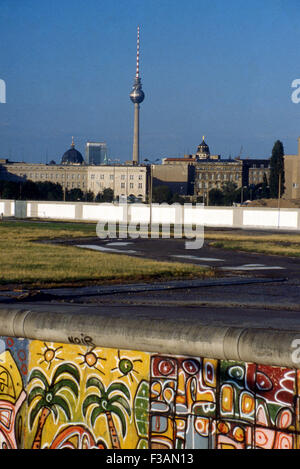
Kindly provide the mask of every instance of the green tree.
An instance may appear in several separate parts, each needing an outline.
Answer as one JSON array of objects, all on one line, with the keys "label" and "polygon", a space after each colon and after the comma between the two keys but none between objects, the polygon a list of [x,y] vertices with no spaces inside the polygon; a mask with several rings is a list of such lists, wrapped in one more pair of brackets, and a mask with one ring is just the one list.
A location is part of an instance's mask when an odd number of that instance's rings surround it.
[{"label": "green tree", "polygon": [[30,180],[28,180],[23,183],[22,184],[21,198],[24,200],[38,200],[39,198],[39,192],[37,184]]},{"label": "green tree", "polygon": [[84,195],[81,189],[79,188],[74,188],[68,191],[67,190],[66,196],[66,200],[69,201],[83,201],[84,199]]},{"label": "green tree", "polygon": [[59,200],[63,200],[63,191],[62,186],[58,183],[54,183],[50,181],[39,181],[36,183],[38,191],[38,196],[39,200],[47,200],[52,201]]},{"label": "green tree", "polygon": [[92,406],[94,407],[90,416],[92,425],[94,426],[96,419],[101,415],[105,415],[107,422],[113,449],[121,449],[119,439],[113,418],[113,414],[117,416],[121,423],[122,435],[124,437],[126,433],[126,412],[130,417],[131,413],[129,402],[130,394],[128,389],[123,383],[117,382],[110,384],[106,390],[101,380],[96,377],[92,377],[87,380],[86,388],[94,387],[98,390],[97,394],[91,394],[86,397],[83,403],[83,415],[86,415],[88,407]]},{"label": "green tree", "polygon": [[285,181],[284,168],[284,149],[283,145],[281,141],[277,140],[274,145],[272,150],[272,154],[270,160],[270,177],[269,179],[270,195],[273,199],[283,195],[285,187],[284,186]]},{"label": "green tree", "polygon": [[223,184],[222,188],[224,200],[224,205],[226,205],[231,206],[237,199],[237,195],[236,191],[237,189],[237,185],[231,181],[224,184]]},{"label": "green tree", "polygon": [[173,193],[172,197],[170,201],[170,203],[178,203],[182,205],[184,204],[184,200],[185,200],[183,196],[177,193]]},{"label": "green tree", "polygon": [[262,187],[261,197],[264,198],[269,198],[270,196],[270,189],[269,187],[267,178],[266,173],[264,173]]},{"label": "green tree", "polygon": [[110,188],[105,188],[103,191],[98,193],[95,199],[96,202],[107,202],[109,203],[113,201],[114,199],[114,191]]},{"label": "green tree", "polygon": [[213,206],[219,206],[224,205],[224,194],[220,189],[214,188],[209,191],[209,204]]},{"label": "green tree", "polygon": [[37,416],[39,415],[38,423],[32,447],[32,449],[40,449],[43,430],[46,420],[52,411],[56,419],[58,416],[58,410],[62,409],[67,418],[71,419],[71,414],[68,401],[61,395],[60,391],[64,388],[69,389],[78,398],[79,383],[80,379],[78,370],[76,368],[73,364],[64,363],[57,367],[50,383],[49,383],[46,375],[40,369],[34,369],[31,374],[28,383],[34,380],[38,380],[43,386],[37,385],[30,391],[28,398],[28,403],[29,407],[34,402],[34,407],[30,410],[29,419],[31,429]]},{"label": "green tree", "polygon": [[12,199],[14,200],[19,199],[20,195],[20,184],[19,182],[11,181],[3,181],[1,185],[1,198],[4,199]]},{"label": "green tree", "polygon": [[91,191],[87,191],[86,193],[85,191],[84,198],[87,202],[93,202],[94,200],[94,193]]},{"label": "green tree", "polygon": [[169,203],[171,200],[173,195],[172,191],[168,186],[164,185],[158,185],[153,188],[152,195],[152,201],[155,203]]}]

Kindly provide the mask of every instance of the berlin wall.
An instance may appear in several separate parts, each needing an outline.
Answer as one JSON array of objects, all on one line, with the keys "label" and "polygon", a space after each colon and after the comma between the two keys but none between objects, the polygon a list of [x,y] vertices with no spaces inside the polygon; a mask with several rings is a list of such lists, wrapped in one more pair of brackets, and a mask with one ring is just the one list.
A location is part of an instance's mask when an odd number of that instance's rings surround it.
[{"label": "berlin wall", "polygon": [[180,223],[200,225],[210,227],[254,228],[261,229],[288,230],[294,231],[300,229],[300,209],[281,209],[249,207],[209,207],[199,204],[195,206],[188,204],[182,205],[152,204],[152,206],[140,203],[136,204],[91,203],[77,202],[52,202],[0,200],[0,214],[6,217],[29,218],[35,218],[53,220],[96,221],[118,222],[155,223]]},{"label": "berlin wall", "polygon": [[296,335],[288,332],[194,324],[185,326],[157,321],[139,321],[139,328],[134,320],[80,314],[74,305],[72,313],[63,311],[51,312],[11,307],[0,307],[0,439],[2,448],[27,449],[161,449],[299,449],[300,428],[299,423],[300,375],[299,360],[293,360],[293,353],[300,353],[293,346]]}]

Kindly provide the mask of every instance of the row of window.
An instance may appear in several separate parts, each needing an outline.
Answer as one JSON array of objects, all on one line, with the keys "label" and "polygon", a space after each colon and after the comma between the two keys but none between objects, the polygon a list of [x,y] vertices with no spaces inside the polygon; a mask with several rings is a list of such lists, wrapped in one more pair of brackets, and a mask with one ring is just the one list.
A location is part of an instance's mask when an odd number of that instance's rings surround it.
[{"label": "row of window", "polygon": [[[98,179],[105,179],[105,174],[99,174],[98,177]],[[127,176],[128,175],[122,174],[121,175],[121,180],[126,180]],[[109,177],[110,180],[114,180],[115,176],[114,174],[110,174]],[[92,180],[96,179],[96,175],[95,174],[91,174],[91,178]],[[130,174],[129,177],[130,180],[134,180],[134,175]],[[141,180],[143,179],[143,175],[138,175],[138,179]]]},{"label": "row of window", "polygon": [[206,182],[199,182],[198,184],[198,188],[200,189],[204,188],[206,189],[215,187],[219,189],[221,189],[221,183],[217,182],[218,183]]},{"label": "row of window", "polygon": [[[98,187],[99,186],[101,188],[105,187],[105,183],[101,182],[100,183],[96,183]],[[126,182],[125,184],[124,182],[120,184],[121,189],[126,189]],[[143,189],[143,183],[138,183],[138,189]],[[130,189],[134,189],[134,183],[129,183],[129,187]],[[91,183],[91,187],[94,188],[94,183]]]},{"label": "row of window", "polygon": [[[79,174],[57,173],[28,173],[30,174],[22,173],[17,173],[15,174],[21,177],[25,177],[28,176],[30,180],[35,179],[39,179],[37,180],[46,179],[69,179],[86,180],[86,175]],[[99,179],[104,180],[105,178],[105,174],[99,174]],[[109,177],[110,180],[114,180],[114,174],[110,174]],[[121,180],[126,180],[126,175],[122,174],[121,176]],[[134,180],[134,175],[129,175],[129,180]],[[138,180],[143,180],[143,175],[138,175]],[[94,180],[96,175],[92,174],[90,179]]]},{"label": "row of window", "polygon": [[44,173],[38,174],[40,173],[34,173],[24,174],[22,173],[18,174],[16,173],[17,176],[24,177],[28,176],[28,178],[32,180],[35,179],[39,180],[46,179],[56,180],[61,179],[72,179],[72,180],[76,179],[81,180],[79,179],[86,180],[86,176],[78,174],[68,174],[67,172],[66,176],[64,173],[58,174],[59,173],[53,174]]},{"label": "row of window", "polygon": [[227,180],[231,181],[235,180],[237,181],[240,179],[241,175],[240,173],[231,174],[221,173],[216,173],[218,174],[212,173],[198,173],[198,179],[213,180],[221,180],[225,181]]},{"label": "row of window", "polygon": [[261,177],[263,177],[263,174],[266,172],[262,171],[252,171],[248,173],[250,174],[249,175],[251,174],[255,176],[258,175]]}]

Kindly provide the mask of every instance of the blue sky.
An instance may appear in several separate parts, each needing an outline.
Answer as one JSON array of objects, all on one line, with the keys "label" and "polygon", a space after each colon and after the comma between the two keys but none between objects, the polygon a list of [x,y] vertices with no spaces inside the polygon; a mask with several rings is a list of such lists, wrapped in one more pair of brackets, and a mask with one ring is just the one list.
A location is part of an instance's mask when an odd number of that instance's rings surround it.
[{"label": "blue sky", "polygon": [[18,0],[0,0],[0,78],[6,81],[6,104],[0,104],[0,156],[28,162],[45,162],[53,159],[59,162],[74,135],[76,146],[83,154],[86,140],[107,141],[110,157],[124,161],[132,158],[133,106],[129,97],[135,73],[137,24],[141,29],[141,51],[140,68],[145,100],[141,106],[140,121],[141,159],[152,159],[194,153],[204,134],[212,152],[226,157],[239,155],[242,146],[242,157],[269,157],[275,140],[279,139],[283,142],[286,153],[297,153],[297,139],[300,135],[300,105],[291,101],[291,82],[300,76],[299,46],[300,42],[300,0]]}]

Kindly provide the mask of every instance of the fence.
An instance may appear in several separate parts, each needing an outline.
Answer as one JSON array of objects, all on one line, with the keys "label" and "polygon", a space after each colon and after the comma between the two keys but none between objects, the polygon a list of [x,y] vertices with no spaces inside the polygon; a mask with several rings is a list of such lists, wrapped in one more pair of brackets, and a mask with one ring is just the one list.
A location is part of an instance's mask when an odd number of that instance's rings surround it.
[{"label": "fence", "polygon": [[61,202],[23,201],[20,206],[20,201],[6,200],[0,200],[0,214],[9,217],[50,219],[57,220],[124,222],[149,223],[151,219],[153,224],[162,223],[178,223],[193,224],[212,227],[250,228],[284,230],[300,230],[300,209],[284,209],[237,207],[205,207],[201,205],[193,206],[189,204],[182,205],[152,204],[151,206],[143,204],[127,204],[121,205],[105,203]]}]

